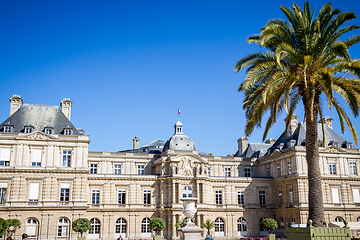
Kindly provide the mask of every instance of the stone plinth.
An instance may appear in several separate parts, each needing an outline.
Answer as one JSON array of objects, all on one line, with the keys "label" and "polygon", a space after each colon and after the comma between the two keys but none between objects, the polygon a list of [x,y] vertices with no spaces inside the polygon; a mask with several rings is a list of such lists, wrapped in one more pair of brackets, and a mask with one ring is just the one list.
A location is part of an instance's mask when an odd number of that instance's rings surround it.
[{"label": "stone plinth", "polygon": [[180,240],[200,240],[201,236],[201,234],[203,231],[203,229],[195,225],[195,224],[191,222],[187,222],[187,223],[185,226],[178,229],[176,230],[180,232]]}]

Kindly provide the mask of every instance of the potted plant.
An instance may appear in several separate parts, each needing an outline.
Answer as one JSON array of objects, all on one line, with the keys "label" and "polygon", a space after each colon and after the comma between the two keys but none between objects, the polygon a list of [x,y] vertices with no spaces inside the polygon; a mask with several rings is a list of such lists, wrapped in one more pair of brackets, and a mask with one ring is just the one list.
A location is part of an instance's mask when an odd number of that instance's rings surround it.
[{"label": "potted plant", "polygon": [[215,225],[214,221],[206,220],[206,221],[200,224],[200,227],[207,230],[207,234],[205,240],[211,240],[213,239],[210,233],[210,230],[215,227]]},{"label": "potted plant", "polygon": [[73,230],[77,233],[80,233],[80,237],[78,237],[78,240],[85,240],[85,237],[83,237],[83,233],[88,231],[91,227],[91,223],[90,222],[87,218],[80,218],[73,221],[72,226]]},{"label": "potted plant", "polygon": [[10,237],[15,234],[17,229],[21,228],[21,224],[20,220],[16,219],[8,219],[6,220],[7,224],[6,233],[6,238],[9,237]]},{"label": "potted plant", "polygon": [[261,228],[264,229],[270,233],[268,234],[267,235],[267,240],[275,240],[275,234],[271,233],[278,227],[278,225],[275,219],[270,218],[266,218],[261,221]]},{"label": "potted plant", "polygon": [[155,232],[155,236],[152,238],[155,240],[161,240],[161,237],[160,232],[165,229],[165,222],[160,218],[154,218],[150,220],[150,225],[149,225],[151,230]]}]

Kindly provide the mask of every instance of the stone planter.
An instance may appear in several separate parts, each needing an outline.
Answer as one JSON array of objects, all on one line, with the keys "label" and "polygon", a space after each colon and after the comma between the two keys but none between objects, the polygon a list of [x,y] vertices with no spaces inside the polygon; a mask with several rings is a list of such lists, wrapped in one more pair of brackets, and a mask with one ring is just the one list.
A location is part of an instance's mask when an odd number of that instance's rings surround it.
[{"label": "stone planter", "polygon": [[161,240],[162,238],[160,235],[158,236],[153,236],[153,240]]},{"label": "stone planter", "polygon": [[85,240],[85,237],[79,237],[76,239],[81,240]]},{"label": "stone planter", "polygon": [[274,234],[267,234],[267,240],[275,240],[276,239],[276,235]]},{"label": "stone planter", "polygon": [[304,228],[297,227],[291,228],[293,227],[288,227],[286,228],[287,240],[335,240],[333,239],[340,240],[351,240],[351,235],[349,227],[347,225],[347,221],[344,221],[346,227],[342,228],[330,227],[314,227],[312,226],[312,222],[313,221],[309,220],[308,225],[308,227]]}]

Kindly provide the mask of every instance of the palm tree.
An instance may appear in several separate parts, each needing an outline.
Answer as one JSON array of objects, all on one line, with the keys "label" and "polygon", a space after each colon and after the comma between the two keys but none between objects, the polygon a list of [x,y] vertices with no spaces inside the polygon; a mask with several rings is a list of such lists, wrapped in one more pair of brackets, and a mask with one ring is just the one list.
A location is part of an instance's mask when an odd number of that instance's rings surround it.
[{"label": "palm tree", "polygon": [[186,218],[182,219],[180,217],[176,222],[174,226],[178,228],[183,227],[186,223]]},{"label": "palm tree", "polygon": [[261,127],[262,116],[268,111],[270,116],[267,121],[263,136],[264,141],[269,130],[276,122],[278,117],[283,110],[287,112],[286,123],[286,130],[299,103],[303,103],[306,125],[306,156],[308,168],[309,196],[309,219],[313,220],[315,227],[324,226],[325,222],[319,164],[318,117],[320,117],[322,124],[322,131],[324,131],[322,102],[328,104],[329,110],[333,106],[336,110],[340,120],[342,132],[344,132],[346,122],[353,136],[356,146],[358,142],[355,130],[343,108],[337,99],[338,95],[345,99],[355,117],[359,116],[360,98],[360,61],[351,59],[348,49],[360,41],[360,35],[350,37],[345,40],[339,40],[345,33],[360,28],[356,25],[343,26],[345,23],[356,18],[355,12],[342,12],[338,9],[333,9],[330,2],[323,6],[315,18],[315,12],[311,12],[309,3],[305,1],[303,10],[294,3],[292,8],[281,6],[280,8],[286,16],[287,20],[275,19],[268,21],[259,34],[248,36],[248,42],[257,44],[267,50],[263,52],[253,53],[239,60],[235,66],[235,71],[239,72],[242,68],[247,67],[247,75],[239,90],[244,92],[243,107],[246,113],[247,122],[245,128],[245,135],[250,136],[255,127]]},{"label": "palm tree", "polygon": [[207,236],[210,236],[210,230],[215,227],[215,225],[214,221],[206,220],[206,221],[200,224],[200,227],[204,229],[207,229]]}]

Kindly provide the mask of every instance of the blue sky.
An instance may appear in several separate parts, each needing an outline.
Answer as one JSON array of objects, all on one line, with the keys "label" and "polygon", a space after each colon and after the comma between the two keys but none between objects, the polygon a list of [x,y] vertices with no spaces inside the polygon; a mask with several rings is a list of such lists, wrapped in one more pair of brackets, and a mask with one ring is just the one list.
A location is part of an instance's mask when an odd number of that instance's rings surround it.
[{"label": "blue sky", "polygon": [[[139,137],[141,146],[157,139],[166,140],[172,136],[178,108],[182,113],[180,119],[184,126],[184,133],[193,139],[197,150],[223,156],[237,151],[237,138],[244,136],[245,119],[242,104],[243,94],[236,91],[245,76],[244,72],[234,73],[233,67],[237,60],[260,49],[246,42],[246,37],[257,32],[271,18],[285,18],[279,9],[280,5],[292,6],[292,1],[89,1],[0,1],[0,122],[4,121],[9,115],[9,98],[14,94],[20,94],[25,103],[36,104],[58,105],[63,98],[70,98],[73,102],[71,121],[78,128],[83,128],[90,137],[90,151],[116,151],[132,148],[132,138]],[[335,0],[332,5],[344,11],[354,11],[360,16],[360,2],[356,0],[343,1]],[[284,122],[280,119],[267,136],[277,139],[284,130]],[[256,129],[250,138],[251,142],[261,142],[263,129]],[[326,112],[334,119],[333,128],[340,133],[339,122],[335,112]],[[351,58],[360,58],[360,45],[350,48]],[[310,1],[311,6],[319,8],[328,1]],[[352,118],[356,130],[360,133],[359,118]],[[343,137],[354,142],[347,128]],[[360,25],[360,18],[352,22]],[[300,108],[298,116],[303,118]],[[303,1],[296,1],[302,7]],[[355,32],[351,34],[360,34],[360,30]]]}]

